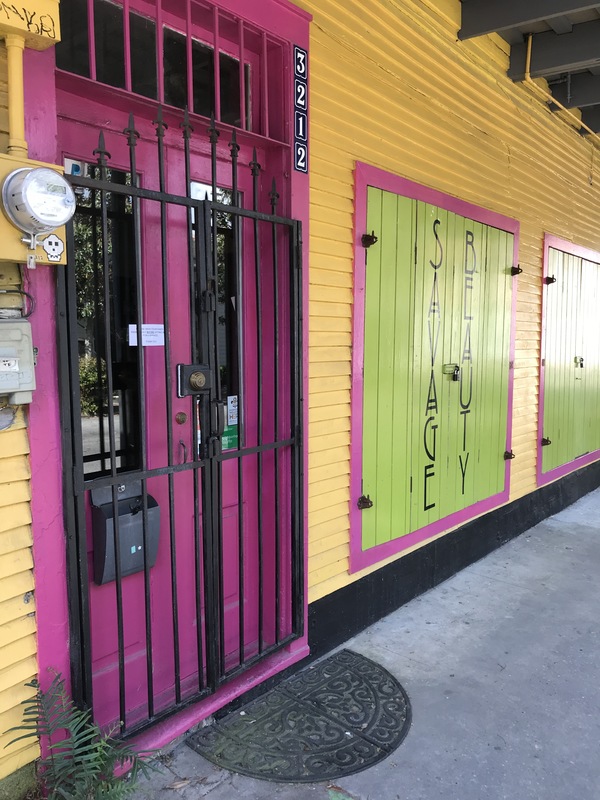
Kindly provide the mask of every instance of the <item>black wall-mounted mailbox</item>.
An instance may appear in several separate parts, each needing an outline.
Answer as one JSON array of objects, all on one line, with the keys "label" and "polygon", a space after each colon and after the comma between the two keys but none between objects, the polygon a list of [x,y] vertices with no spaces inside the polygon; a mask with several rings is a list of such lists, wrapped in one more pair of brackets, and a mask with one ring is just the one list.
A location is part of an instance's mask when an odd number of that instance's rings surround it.
[{"label": "black wall-mounted mailbox", "polygon": [[[121,573],[122,577],[128,576],[144,570],[144,541],[146,542],[146,553],[149,566],[155,566],[158,548],[160,525],[160,509],[156,500],[147,494],[147,520],[146,535],[144,540],[144,520],[143,501],[141,481],[120,485],[117,490],[118,526]],[[116,579],[115,536],[113,495],[111,486],[91,491],[94,577],[95,584],[102,585]]]}]

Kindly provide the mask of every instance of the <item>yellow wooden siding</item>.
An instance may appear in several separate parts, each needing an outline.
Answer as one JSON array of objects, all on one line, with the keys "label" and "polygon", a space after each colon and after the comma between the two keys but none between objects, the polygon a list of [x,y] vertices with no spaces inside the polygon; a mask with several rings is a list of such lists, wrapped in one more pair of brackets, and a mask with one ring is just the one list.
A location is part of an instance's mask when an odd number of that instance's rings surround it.
[{"label": "yellow wooden siding", "polygon": [[8,96],[7,73],[6,49],[3,41],[0,41],[0,153],[6,153],[8,145]]},{"label": "yellow wooden siding", "polygon": [[33,691],[24,685],[37,675],[35,627],[35,607],[33,595],[33,563],[31,549],[31,518],[29,502],[29,464],[27,456],[29,449],[24,414],[20,411],[11,428],[0,432],[0,780],[38,756],[38,746],[21,742],[4,749],[14,735],[4,733],[8,728],[20,722],[22,711],[21,702]]},{"label": "yellow wooden siding", "polygon": [[349,506],[339,500],[349,472],[349,434],[353,259],[354,163],[359,160],[521,221],[518,290],[514,398],[511,500],[535,490],[543,235],[547,231],[595,249],[600,249],[600,154],[523,85],[514,84],[506,75],[510,47],[496,35],[465,42],[456,41],[460,20],[460,0],[323,0],[297,0],[313,16],[310,47],[310,155],[311,159],[309,355],[309,601],[313,601],[376,568],[349,576]]},{"label": "yellow wooden siding", "polygon": [[[8,729],[20,723],[22,718],[22,701],[33,694],[33,689],[24,685],[37,675],[35,615],[31,526],[29,449],[25,412],[20,408],[10,428],[0,432],[0,780],[37,758],[39,751],[37,744],[29,740],[5,747],[16,734],[5,733]],[[0,152],[6,152],[8,142],[7,129],[7,93],[6,54],[4,44],[0,42]],[[0,289],[14,289],[20,286],[20,274],[16,265],[0,261]],[[0,307],[18,307],[20,302],[18,295],[0,295]],[[0,397],[0,407],[5,399]]]}]

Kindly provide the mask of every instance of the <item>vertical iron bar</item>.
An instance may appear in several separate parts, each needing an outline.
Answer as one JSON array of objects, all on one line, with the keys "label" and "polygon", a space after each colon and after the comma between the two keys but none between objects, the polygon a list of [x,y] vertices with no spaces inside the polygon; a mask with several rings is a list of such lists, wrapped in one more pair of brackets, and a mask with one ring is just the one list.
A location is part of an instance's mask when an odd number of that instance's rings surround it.
[{"label": "vertical iron bar", "polygon": [[[274,384],[273,389],[274,411],[274,439],[276,444],[279,440],[279,399],[278,395],[279,379],[279,361],[280,357],[279,338],[279,299],[277,223],[273,222],[272,227],[273,288],[274,340]],[[280,637],[280,529],[279,476],[279,448],[275,448],[274,454],[275,466],[275,600],[275,631],[276,643],[279,643]],[[272,216],[276,216],[277,206],[279,195],[276,189],[275,177],[273,178],[270,196]]]},{"label": "vertical iron bar", "polygon": [[[254,255],[255,267],[256,325],[257,353],[257,444],[260,448],[263,443],[263,406],[262,337],[261,268],[260,257],[259,226],[256,217],[253,221]],[[263,647],[264,577],[263,554],[263,537],[262,490],[263,481],[262,466],[262,453],[259,449],[257,456],[258,505],[257,503],[259,573],[258,600],[258,652],[262,653]],[[253,210],[258,212],[258,194],[261,166],[257,160],[256,148],[253,148],[253,159],[250,165],[253,182]]]},{"label": "vertical iron bar", "polygon": [[[196,646],[198,665],[198,690],[204,689],[203,671],[204,651],[202,637],[202,556],[200,526],[200,502],[198,476],[201,468],[196,466],[200,458],[197,441],[197,416],[198,410],[196,397],[190,398],[192,412],[191,415],[192,447],[194,466],[192,474],[193,482],[194,524],[195,584]],[[198,283],[196,274],[200,267],[199,237],[198,221],[200,208],[187,208],[188,252],[188,265],[190,304],[190,320],[191,354],[192,364],[201,361],[198,349],[198,326],[199,312],[197,292]],[[188,109],[186,107],[182,126],[184,149],[186,192],[187,197],[192,197],[191,186],[192,181],[191,168],[190,143],[193,128],[190,122]],[[190,5],[189,0],[187,6],[189,11]]]},{"label": "vertical iron bar", "polygon": [[61,422],[63,434],[63,463],[67,501],[65,505],[68,553],[68,576],[69,618],[71,638],[71,681],[73,700],[85,708],[92,709],[93,703],[88,567],[85,515],[85,496],[82,491],[83,481],[83,457],[78,360],[75,256],[74,243],[74,223],[70,222],[67,231],[67,267],[59,267],[57,293],[59,308],[58,321],[61,388]]},{"label": "vertical iron bar", "polygon": [[[115,425],[113,399],[112,349],[111,336],[111,290],[109,252],[109,238],[107,192],[102,190],[100,194],[101,204],[102,254],[104,285],[104,319],[105,357],[107,381],[110,460],[112,478],[117,476]],[[120,730],[124,731],[126,726],[125,670],[123,605],[122,590],[122,568],[121,564],[119,510],[116,485],[112,485],[113,534],[116,574],[115,588],[116,592],[118,652]],[[106,151],[103,132],[100,132],[98,148],[93,153],[98,155],[101,179],[106,182],[108,178],[107,159],[111,155]]]},{"label": "vertical iron bar", "polygon": [[[225,649],[224,579],[222,501],[222,462],[213,456],[220,455],[222,439],[214,434],[211,467],[213,474],[212,482],[213,514],[213,530],[217,538],[218,563],[220,584],[219,601],[219,634],[221,669],[225,668]],[[222,394],[219,357],[218,302],[218,212],[211,206],[211,238],[206,241],[211,243],[211,258],[209,279],[214,296],[213,313],[213,349],[211,355],[214,362],[215,390],[211,407],[211,427],[213,423],[213,414],[217,414],[217,404],[223,401]],[[213,204],[218,202],[217,189],[217,144],[220,133],[215,126],[213,117],[209,131],[209,138],[211,146],[211,166],[212,200]]]},{"label": "vertical iron bar", "polygon": [[106,469],[104,418],[103,412],[104,404],[101,353],[99,345],[101,340],[100,321],[100,305],[99,301],[100,291],[98,255],[99,255],[97,222],[96,205],[97,192],[92,190],[92,206],[90,218],[90,223],[92,227],[92,232],[94,291],[94,331],[96,342],[96,373],[98,377],[96,388],[96,397],[98,409],[98,428],[100,448],[99,452],[101,469],[104,473]]},{"label": "vertical iron bar", "polygon": [[303,378],[302,359],[303,355],[302,306],[302,232],[301,223],[295,222],[293,226],[291,261],[292,267],[290,287],[292,319],[291,331],[292,365],[292,432],[294,441],[292,457],[293,472],[292,479],[292,618],[295,633],[301,636],[304,630],[304,531],[303,514],[304,478],[303,455]]},{"label": "vertical iron bar", "polygon": [[[238,395],[238,445],[237,470],[238,505],[238,606],[239,664],[243,664],[245,660],[245,577],[244,573],[245,559],[243,498],[243,459],[240,453],[243,446],[242,420],[244,419],[243,404],[243,373],[242,288],[242,266],[240,242],[240,219],[234,212],[233,219],[234,256],[236,279],[236,306],[235,310],[237,325],[237,356],[238,362],[236,366],[238,373],[237,389]],[[230,144],[232,175],[232,204],[235,210],[241,205],[238,187],[238,160],[240,148],[234,128]],[[243,27],[240,21],[241,35],[243,35]]]},{"label": "vertical iron bar", "polygon": [[[167,244],[167,208],[165,200],[161,198],[160,208],[161,260],[164,337],[165,367],[168,466],[173,466],[172,394],[172,387],[170,337]],[[172,619],[174,643],[174,670],[176,703],[180,704],[181,698],[180,649],[177,580],[177,566],[174,491],[174,472],[168,472],[169,511],[169,534],[170,542]],[[158,150],[159,188],[161,193],[165,192],[164,134],[167,126],[163,119],[162,106],[159,106],[157,116],[153,123],[156,127]]]},{"label": "vertical iron bar", "polygon": [[[132,207],[134,242],[136,309],[137,354],[138,368],[138,403],[139,417],[138,437],[142,470],[146,470],[148,465],[146,434],[146,402],[145,355],[143,345],[143,288],[141,226],[141,214],[140,199],[132,195]],[[153,645],[151,606],[151,587],[148,539],[148,502],[147,481],[142,479],[143,548],[144,556],[144,601],[146,644],[146,664],[148,717],[154,717]],[[137,186],[139,182],[136,159],[136,146],[140,135],[135,126],[133,114],[130,114],[127,128],[123,132],[127,136],[130,162],[130,178],[132,186]]]},{"label": "vertical iron bar", "polygon": [[[212,455],[212,440],[213,410],[215,390],[202,397],[202,447],[206,455],[202,487],[203,493],[203,522],[205,605],[207,664],[207,682],[214,690],[220,681],[222,644],[219,640],[222,624],[220,619],[222,587],[219,561],[220,553],[219,546],[215,547],[216,532],[218,527],[215,515],[217,514],[214,483],[217,477],[214,467],[215,459]],[[202,202],[203,219],[202,237],[197,237],[201,243],[201,255],[199,276],[201,291],[205,307],[202,316],[202,326],[200,340],[202,361],[210,366],[213,375],[215,342],[208,312],[211,283],[210,279],[212,239],[212,207],[210,201],[206,200]]]}]

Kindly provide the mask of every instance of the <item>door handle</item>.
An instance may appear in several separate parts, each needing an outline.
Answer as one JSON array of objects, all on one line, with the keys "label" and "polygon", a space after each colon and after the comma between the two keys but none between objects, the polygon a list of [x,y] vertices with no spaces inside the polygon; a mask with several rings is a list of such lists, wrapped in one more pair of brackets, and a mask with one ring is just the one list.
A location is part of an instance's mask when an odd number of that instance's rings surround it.
[{"label": "door handle", "polygon": [[223,435],[225,427],[225,415],[226,403],[219,401],[215,401],[216,422],[215,427],[215,435],[220,438]]},{"label": "door handle", "polygon": [[180,438],[179,443],[180,447],[182,451],[183,456],[183,460],[184,461],[180,462],[184,464],[187,463],[187,447],[183,440],[181,439]]}]

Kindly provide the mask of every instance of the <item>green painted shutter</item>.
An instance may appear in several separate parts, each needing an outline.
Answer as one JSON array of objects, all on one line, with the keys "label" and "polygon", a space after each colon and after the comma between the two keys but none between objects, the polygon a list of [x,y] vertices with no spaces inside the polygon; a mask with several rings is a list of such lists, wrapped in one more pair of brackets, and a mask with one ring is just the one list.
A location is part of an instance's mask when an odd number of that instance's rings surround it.
[{"label": "green painted shutter", "polygon": [[[367,251],[365,298],[363,429],[363,494],[370,496],[375,505],[362,513],[364,549],[410,533],[504,489],[504,453],[507,421],[512,235],[430,205],[369,187],[367,228],[376,232],[379,241]],[[460,381],[452,380],[452,364],[460,368]]]},{"label": "green painted shutter", "polygon": [[600,448],[600,423],[597,411],[600,392],[600,327],[598,323],[597,299],[600,288],[600,265],[550,247],[548,257],[548,275],[555,278],[555,282],[547,285],[545,291],[544,402],[543,436],[552,442],[542,449],[542,471],[546,472]]},{"label": "green painted shutter", "polygon": [[410,304],[405,301],[411,291],[413,251],[414,201],[369,187],[368,194],[368,230],[377,230],[378,242],[368,250],[366,271],[365,310],[363,433],[363,493],[377,500],[373,509],[363,515],[363,540],[365,549],[409,532],[410,456],[410,430],[407,425],[411,375],[409,367],[412,321]]}]

